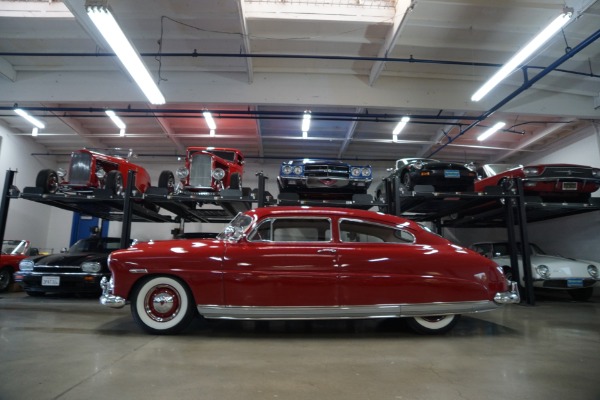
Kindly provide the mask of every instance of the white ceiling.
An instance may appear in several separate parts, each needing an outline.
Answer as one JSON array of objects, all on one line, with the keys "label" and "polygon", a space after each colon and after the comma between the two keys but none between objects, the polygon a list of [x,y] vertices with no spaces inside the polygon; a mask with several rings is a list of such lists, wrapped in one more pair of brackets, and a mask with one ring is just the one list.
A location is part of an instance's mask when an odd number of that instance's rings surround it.
[{"label": "white ceiling", "polygon": [[[45,1],[0,1],[0,123],[18,134],[31,135],[31,125],[11,112],[15,103],[43,120],[47,127],[33,140],[45,146],[49,153],[64,154],[82,147],[129,147],[140,155],[182,155],[186,146],[215,146],[239,148],[248,158],[284,159],[302,157],[380,160],[433,155],[437,158],[480,162],[512,161],[559,144],[600,118],[600,109],[594,109],[594,98],[600,96],[600,40],[588,40],[600,29],[600,2],[585,0],[566,1],[577,17],[528,63],[527,78],[536,82],[524,91],[524,74],[518,71],[480,102],[473,103],[469,97],[506,60],[562,11],[563,0],[415,0],[409,13],[396,12],[396,2],[383,0],[268,0],[136,0],[108,2],[118,21],[143,58],[168,102],[162,106],[151,106],[107,48],[86,17],[83,0]],[[591,43],[539,80],[535,76],[586,40]],[[102,110],[115,109],[127,125],[127,135],[123,138]],[[507,123],[505,129],[483,143],[475,139],[485,129],[501,119]],[[403,114],[413,117],[395,144],[391,132]],[[213,110],[218,128],[213,138],[201,115],[204,109]],[[302,139],[301,116],[306,109],[314,115],[308,139]]]}]

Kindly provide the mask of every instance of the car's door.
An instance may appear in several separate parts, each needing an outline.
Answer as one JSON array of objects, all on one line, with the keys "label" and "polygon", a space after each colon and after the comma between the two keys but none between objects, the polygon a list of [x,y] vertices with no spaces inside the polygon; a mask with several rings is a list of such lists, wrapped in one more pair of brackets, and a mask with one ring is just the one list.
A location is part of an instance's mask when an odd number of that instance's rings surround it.
[{"label": "car's door", "polygon": [[336,254],[332,239],[330,218],[295,218],[284,217],[265,220],[245,238],[227,246],[224,262],[225,305],[242,306],[337,306],[335,258]]},{"label": "car's door", "polygon": [[338,285],[340,305],[374,305],[397,304],[423,301],[424,297],[420,291],[423,286],[424,256],[429,251],[426,247],[413,244],[415,238],[413,234],[399,227],[393,227],[364,221],[348,219],[340,219],[339,224],[340,244],[337,250],[339,279]]}]

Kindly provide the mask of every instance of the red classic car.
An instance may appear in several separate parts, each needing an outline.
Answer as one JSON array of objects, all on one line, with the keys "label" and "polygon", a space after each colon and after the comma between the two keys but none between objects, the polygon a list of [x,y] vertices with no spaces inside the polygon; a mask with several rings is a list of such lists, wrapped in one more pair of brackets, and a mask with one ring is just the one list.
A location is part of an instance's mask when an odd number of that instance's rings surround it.
[{"label": "red classic car", "polygon": [[123,191],[127,184],[127,178],[129,170],[136,170],[135,188],[143,194],[151,184],[150,176],[145,169],[128,161],[127,157],[131,155],[131,151],[126,155],[110,155],[87,149],[82,149],[72,152],[68,173],[60,170],[44,169],[39,172],[36,179],[36,187],[42,188],[44,193],[69,192],[76,192],[81,193],[90,192],[94,189],[107,189],[116,195],[120,195]]},{"label": "red classic car", "polygon": [[180,182],[175,187],[175,193],[190,192],[206,192],[210,193],[219,192],[224,189],[241,189],[243,171],[244,169],[244,157],[239,150],[230,148],[200,147],[188,147],[185,162],[185,167],[181,167],[175,172]]},{"label": "red classic car", "polygon": [[13,281],[13,273],[19,270],[19,262],[30,255],[30,243],[26,240],[3,240],[0,255],[0,292],[5,291]]},{"label": "red classic car", "polygon": [[103,293],[99,301],[106,306],[120,308],[130,302],[133,319],[147,332],[155,334],[171,334],[183,330],[197,313],[206,318],[243,319],[314,319],[407,317],[408,324],[418,332],[427,334],[448,332],[456,323],[460,314],[492,310],[502,304],[519,302],[516,284],[509,283],[494,262],[474,252],[454,244],[407,219],[375,212],[338,208],[312,207],[267,207],[239,213],[216,239],[173,240],[139,243],[128,249],[112,252],[108,261],[112,276],[102,281]]},{"label": "red classic car", "polygon": [[593,192],[597,191],[600,187],[600,169],[587,166],[571,164],[552,164],[527,166],[506,164],[486,164],[478,169],[479,180],[475,182],[475,191],[482,192],[489,186],[501,186],[506,190],[514,190],[514,178],[522,178],[525,195],[538,196],[545,200],[563,200],[587,201]]}]

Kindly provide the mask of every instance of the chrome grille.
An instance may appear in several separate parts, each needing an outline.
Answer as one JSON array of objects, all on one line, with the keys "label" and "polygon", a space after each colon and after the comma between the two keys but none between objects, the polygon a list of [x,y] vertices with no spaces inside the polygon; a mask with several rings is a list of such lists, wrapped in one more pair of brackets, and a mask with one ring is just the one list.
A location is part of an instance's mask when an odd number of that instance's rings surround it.
[{"label": "chrome grille", "polygon": [[349,178],[349,167],[345,165],[339,165],[317,164],[307,164],[304,166],[305,176],[309,177],[326,178],[330,177],[333,178]]},{"label": "chrome grille", "polygon": [[592,178],[592,172],[591,168],[580,167],[566,166],[553,166],[551,167],[546,167],[540,177],[566,178]]},{"label": "chrome grille", "polygon": [[69,184],[79,184],[86,185],[90,180],[90,168],[92,159],[92,155],[88,153],[73,153],[71,158],[71,162],[69,174]]},{"label": "chrome grille", "polygon": [[191,161],[190,176],[190,186],[195,187],[211,187],[212,161],[212,157],[209,155],[202,154],[198,154],[193,156]]}]

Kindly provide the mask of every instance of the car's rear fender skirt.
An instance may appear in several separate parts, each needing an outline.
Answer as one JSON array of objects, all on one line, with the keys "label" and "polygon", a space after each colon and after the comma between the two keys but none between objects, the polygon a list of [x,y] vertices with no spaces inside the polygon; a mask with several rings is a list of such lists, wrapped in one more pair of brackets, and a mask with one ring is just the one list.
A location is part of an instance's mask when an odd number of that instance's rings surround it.
[{"label": "car's rear fender skirt", "polygon": [[232,306],[198,305],[197,308],[199,313],[206,318],[217,319],[264,320],[326,319],[353,319],[376,318],[390,318],[458,314],[471,313],[495,310],[500,305],[488,300],[477,301],[442,303],[426,303],[412,304],[380,305],[324,306],[300,307],[248,306]]}]

